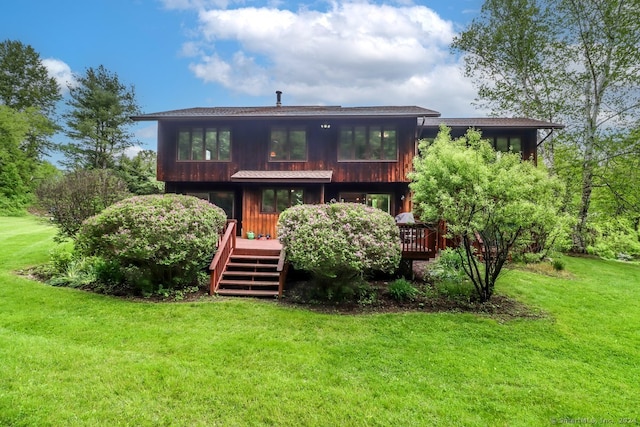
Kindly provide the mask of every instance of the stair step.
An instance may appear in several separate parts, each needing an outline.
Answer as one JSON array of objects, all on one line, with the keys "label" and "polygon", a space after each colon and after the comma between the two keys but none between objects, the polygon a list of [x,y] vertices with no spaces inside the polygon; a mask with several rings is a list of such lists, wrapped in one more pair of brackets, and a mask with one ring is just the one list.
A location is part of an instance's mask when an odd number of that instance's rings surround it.
[{"label": "stair step", "polygon": [[271,255],[239,255],[233,254],[229,257],[233,260],[249,260],[253,261],[257,260],[272,261],[278,261],[280,257],[279,256]]},{"label": "stair step", "polygon": [[274,277],[279,278],[280,274],[279,272],[262,272],[246,271],[226,270],[223,274],[223,276],[234,276],[257,277]]},{"label": "stair step", "polygon": [[226,267],[243,268],[250,268],[255,269],[257,268],[262,269],[273,268],[277,267],[277,264],[269,263],[270,264],[260,263],[245,263],[229,262]]},{"label": "stair step", "polygon": [[217,294],[224,296],[278,296],[278,290],[256,290],[234,289],[218,289]]},{"label": "stair step", "polygon": [[250,287],[255,286],[278,286],[280,282],[276,281],[258,281],[240,280],[236,280],[222,279],[219,284],[220,287],[231,285],[229,286],[246,286]]}]

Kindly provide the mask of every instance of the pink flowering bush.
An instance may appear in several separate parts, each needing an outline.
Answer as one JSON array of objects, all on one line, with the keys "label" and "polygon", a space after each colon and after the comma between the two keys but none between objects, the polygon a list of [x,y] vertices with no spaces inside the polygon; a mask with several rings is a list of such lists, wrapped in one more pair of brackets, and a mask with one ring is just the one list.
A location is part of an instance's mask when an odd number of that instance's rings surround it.
[{"label": "pink flowering bush", "polygon": [[330,287],[334,284],[340,287],[370,271],[392,272],[398,267],[401,256],[401,249],[398,229],[393,218],[389,214],[378,209],[355,203],[335,203],[322,205],[300,205],[289,208],[280,215],[278,223],[278,236],[286,251],[287,260],[291,262],[295,268],[311,272],[316,280]]},{"label": "pink flowering bush", "polygon": [[76,247],[84,256],[98,256],[110,262],[118,263],[129,283],[144,292],[153,292],[160,288],[173,289],[189,285],[195,281],[198,275],[209,263],[216,249],[218,237],[227,219],[223,209],[195,197],[171,194],[161,195],[138,196],[126,199],[109,207],[99,214],[84,221],[77,237]]}]

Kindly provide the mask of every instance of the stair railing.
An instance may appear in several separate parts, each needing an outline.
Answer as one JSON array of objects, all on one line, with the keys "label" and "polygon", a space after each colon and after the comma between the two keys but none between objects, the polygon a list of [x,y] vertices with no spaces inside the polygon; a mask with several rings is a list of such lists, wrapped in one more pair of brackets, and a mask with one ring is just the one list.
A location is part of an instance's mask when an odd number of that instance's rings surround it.
[{"label": "stair railing", "polygon": [[217,290],[225,268],[233,251],[236,246],[236,232],[237,220],[233,219],[227,221],[227,222],[224,234],[219,237],[218,246],[217,250],[209,267],[210,273],[210,294],[213,295]]},{"label": "stair railing", "polygon": [[280,274],[279,275],[278,298],[282,298],[284,286],[286,281],[286,277],[288,270],[289,265],[286,261],[286,255],[284,247],[283,247],[280,253],[279,259],[278,261],[277,270]]}]

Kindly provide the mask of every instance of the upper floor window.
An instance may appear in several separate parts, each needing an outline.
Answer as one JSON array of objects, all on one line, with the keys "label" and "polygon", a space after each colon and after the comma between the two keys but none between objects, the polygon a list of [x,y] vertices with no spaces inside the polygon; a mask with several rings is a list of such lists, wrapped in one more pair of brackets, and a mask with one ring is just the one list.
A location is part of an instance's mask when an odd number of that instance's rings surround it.
[{"label": "upper floor window", "polygon": [[307,149],[306,130],[301,127],[273,127],[271,130],[269,152],[269,161],[305,161],[307,158]]},{"label": "upper floor window", "polygon": [[178,137],[178,161],[231,161],[231,132],[229,128],[201,127],[179,129]]},{"label": "upper floor window", "polygon": [[299,205],[304,203],[304,193],[302,189],[294,189],[290,188],[276,189],[271,188],[262,190],[262,202],[261,211],[264,213],[280,213],[288,208],[292,206]]},{"label": "upper floor window", "polygon": [[397,133],[395,127],[375,125],[377,126],[344,126],[340,129],[338,153],[338,161],[384,161],[397,160]]},{"label": "upper floor window", "polygon": [[495,150],[498,151],[506,152],[510,151],[516,153],[522,153],[522,145],[520,137],[495,137],[493,142]]}]

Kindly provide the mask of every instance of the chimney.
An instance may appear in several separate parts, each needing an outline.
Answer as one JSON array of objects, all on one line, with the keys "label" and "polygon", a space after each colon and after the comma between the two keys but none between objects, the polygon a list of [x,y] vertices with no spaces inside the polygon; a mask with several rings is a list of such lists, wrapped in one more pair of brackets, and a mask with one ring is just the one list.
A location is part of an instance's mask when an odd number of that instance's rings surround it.
[{"label": "chimney", "polygon": [[277,99],[276,105],[277,107],[281,107],[282,105],[281,99],[282,93],[282,91],[278,91],[280,90],[276,91]]}]

